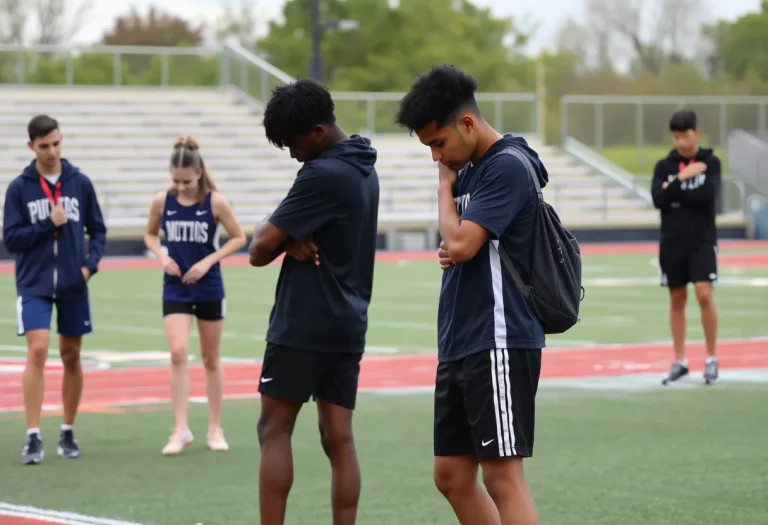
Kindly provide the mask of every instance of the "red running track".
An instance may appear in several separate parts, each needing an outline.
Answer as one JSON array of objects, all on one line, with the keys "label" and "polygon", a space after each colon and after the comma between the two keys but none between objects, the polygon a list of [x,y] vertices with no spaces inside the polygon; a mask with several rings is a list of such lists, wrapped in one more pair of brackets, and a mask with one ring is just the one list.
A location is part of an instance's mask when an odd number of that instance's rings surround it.
[{"label": "red running track", "polygon": [[[544,351],[541,379],[568,379],[610,377],[643,373],[664,373],[668,368],[672,354],[671,345],[665,344],[610,345],[587,348],[551,348]],[[163,403],[170,402],[167,367],[123,368],[86,372],[82,406],[95,408]],[[436,359],[433,355],[414,355],[410,356],[366,356],[361,364],[360,391],[392,391],[414,389],[427,389],[434,386]],[[746,340],[742,341],[724,341],[718,344],[719,362],[722,370],[768,368],[768,341]],[[230,399],[257,397],[261,365],[253,363],[224,364],[225,384],[225,396]],[[12,372],[0,375],[0,411],[22,411],[23,403],[20,387],[20,373]],[[61,371],[55,364],[47,374],[44,404],[55,409],[60,405]],[[198,365],[190,367],[190,396],[204,398],[204,370]],[[704,351],[702,343],[690,343],[688,347],[692,371],[703,370]]]}]

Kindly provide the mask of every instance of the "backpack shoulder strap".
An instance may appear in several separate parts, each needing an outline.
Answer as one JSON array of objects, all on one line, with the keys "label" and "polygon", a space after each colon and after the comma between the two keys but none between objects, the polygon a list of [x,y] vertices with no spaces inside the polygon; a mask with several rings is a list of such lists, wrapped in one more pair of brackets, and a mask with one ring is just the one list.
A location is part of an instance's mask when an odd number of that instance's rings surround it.
[{"label": "backpack shoulder strap", "polygon": [[503,154],[511,155],[517,158],[523,165],[526,171],[533,182],[536,190],[539,202],[543,201],[543,196],[541,186],[536,172],[527,156],[523,154],[515,148],[508,147],[495,155],[493,157]]},{"label": "backpack shoulder strap", "polygon": [[[529,297],[532,287],[527,285],[523,282],[519,272],[515,269],[514,265],[509,256],[503,249],[500,240],[496,247],[502,262],[525,298]],[[525,155],[513,148],[507,148],[493,156],[495,157],[504,154],[508,154],[513,156],[520,160],[529,176],[532,180],[536,189],[539,202],[543,201],[543,195],[538,177],[530,161]]]}]

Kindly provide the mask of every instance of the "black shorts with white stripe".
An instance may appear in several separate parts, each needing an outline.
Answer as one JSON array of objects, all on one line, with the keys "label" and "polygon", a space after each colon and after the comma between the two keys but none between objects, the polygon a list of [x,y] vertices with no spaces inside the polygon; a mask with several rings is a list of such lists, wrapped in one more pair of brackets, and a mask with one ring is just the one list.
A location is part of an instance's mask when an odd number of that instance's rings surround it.
[{"label": "black shorts with white stripe", "polygon": [[494,349],[473,354],[456,361],[439,363],[437,371],[434,404],[434,456],[474,455],[478,460],[506,457],[529,457],[533,454],[535,419],[535,401],[541,369],[541,350]]}]

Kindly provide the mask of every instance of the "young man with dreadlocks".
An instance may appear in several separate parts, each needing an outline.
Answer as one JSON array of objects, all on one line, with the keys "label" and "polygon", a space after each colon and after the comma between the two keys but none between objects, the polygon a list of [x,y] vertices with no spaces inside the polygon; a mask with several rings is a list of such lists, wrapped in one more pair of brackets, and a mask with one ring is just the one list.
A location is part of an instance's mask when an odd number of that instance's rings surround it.
[{"label": "young man with dreadlocks", "polygon": [[270,217],[256,227],[249,250],[252,266],[265,266],[285,251],[268,329],[259,391],[262,397],[258,434],[261,447],[260,483],[259,487],[261,525],[282,525],[285,519],[286,505],[293,478],[291,435],[301,406],[312,397],[317,401],[321,444],[332,465],[332,504],[334,525],[354,525],[360,493],[360,474],[352,430],[352,416],[356,401],[360,363],[365,345],[368,306],[371,298],[377,231],[379,184],[375,164],[378,155],[368,139],[356,135],[348,136],[336,122],[332,97],[323,86],[309,78],[276,88],[266,107],[263,122],[268,140],[280,149],[288,147],[291,157],[303,163],[289,192]]}]

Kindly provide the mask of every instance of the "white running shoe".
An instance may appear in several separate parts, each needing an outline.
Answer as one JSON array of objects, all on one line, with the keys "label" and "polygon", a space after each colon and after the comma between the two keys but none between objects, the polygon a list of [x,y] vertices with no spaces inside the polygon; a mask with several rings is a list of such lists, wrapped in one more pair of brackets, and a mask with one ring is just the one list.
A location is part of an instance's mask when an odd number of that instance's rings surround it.
[{"label": "white running shoe", "polygon": [[220,427],[215,429],[210,429],[208,432],[208,446],[210,450],[215,451],[229,451],[229,446],[224,436],[223,430]]},{"label": "white running shoe", "polygon": [[170,455],[177,455],[181,453],[183,449],[191,445],[194,439],[193,435],[188,429],[182,430],[178,429],[174,429],[167,445],[163,449],[162,454],[167,456]]}]

